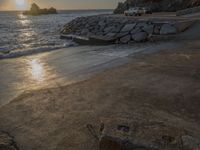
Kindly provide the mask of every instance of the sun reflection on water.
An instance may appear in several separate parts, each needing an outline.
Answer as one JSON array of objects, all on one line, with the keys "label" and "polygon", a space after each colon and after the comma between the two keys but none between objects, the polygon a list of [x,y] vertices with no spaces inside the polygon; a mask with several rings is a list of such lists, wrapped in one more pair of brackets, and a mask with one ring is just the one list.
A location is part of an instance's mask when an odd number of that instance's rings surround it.
[{"label": "sun reflection on water", "polygon": [[18,45],[20,45],[19,48],[21,49],[25,49],[25,50],[29,48],[32,48],[32,45],[36,44],[35,43],[36,38],[38,35],[34,30],[32,27],[34,26],[32,21],[31,21],[30,17],[27,16],[20,13],[18,15],[18,22],[17,20],[19,27],[17,41]]},{"label": "sun reflection on water", "polygon": [[29,25],[31,22],[30,18],[29,20],[28,17],[22,14],[18,14],[19,21],[18,19],[19,23],[22,23],[20,24],[24,26],[25,25]]},{"label": "sun reflection on water", "polygon": [[34,80],[39,81],[40,81],[40,82],[44,80],[44,77],[45,73],[43,64],[38,60],[40,59],[34,59],[30,61],[29,60],[30,70],[31,76]]}]

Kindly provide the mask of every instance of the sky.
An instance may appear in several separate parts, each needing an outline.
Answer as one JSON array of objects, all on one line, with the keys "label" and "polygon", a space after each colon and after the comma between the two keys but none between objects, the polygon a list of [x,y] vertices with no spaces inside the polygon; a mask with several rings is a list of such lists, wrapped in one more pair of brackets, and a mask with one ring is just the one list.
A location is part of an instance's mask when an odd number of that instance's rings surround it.
[{"label": "sky", "polygon": [[61,10],[62,9],[112,9],[116,7],[118,2],[125,1],[123,0],[0,0],[0,10],[25,10],[30,8],[30,4],[34,2],[38,4],[41,8],[45,8],[54,7],[57,9]]}]

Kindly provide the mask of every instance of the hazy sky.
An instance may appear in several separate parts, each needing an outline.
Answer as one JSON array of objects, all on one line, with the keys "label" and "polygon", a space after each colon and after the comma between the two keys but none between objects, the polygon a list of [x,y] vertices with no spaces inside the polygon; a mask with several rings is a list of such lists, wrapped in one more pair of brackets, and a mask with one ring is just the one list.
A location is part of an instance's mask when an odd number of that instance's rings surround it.
[{"label": "hazy sky", "polygon": [[52,6],[57,8],[58,9],[101,9],[106,8],[111,9],[116,7],[118,2],[125,1],[123,0],[0,0],[0,10],[16,10],[29,9],[29,7],[32,2],[36,2],[41,8],[46,7],[50,7]]}]

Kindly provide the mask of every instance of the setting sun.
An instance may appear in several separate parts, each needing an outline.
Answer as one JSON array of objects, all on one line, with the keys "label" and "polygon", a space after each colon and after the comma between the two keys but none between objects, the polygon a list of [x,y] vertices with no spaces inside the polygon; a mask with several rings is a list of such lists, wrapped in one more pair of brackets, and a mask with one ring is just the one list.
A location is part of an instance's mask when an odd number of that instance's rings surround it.
[{"label": "setting sun", "polygon": [[16,5],[19,6],[25,6],[25,0],[15,0]]},{"label": "setting sun", "polygon": [[16,6],[14,6],[17,10],[20,9],[20,10],[23,9],[27,9],[29,4],[29,1],[27,0],[14,0],[14,5]]}]

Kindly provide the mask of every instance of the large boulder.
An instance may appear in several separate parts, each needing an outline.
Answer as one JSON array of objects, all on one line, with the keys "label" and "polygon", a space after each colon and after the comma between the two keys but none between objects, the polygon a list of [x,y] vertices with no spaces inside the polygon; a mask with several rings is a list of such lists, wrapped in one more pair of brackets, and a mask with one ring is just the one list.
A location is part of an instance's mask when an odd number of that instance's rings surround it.
[{"label": "large boulder", "polygon": [[183,21],[175,23],[175,25],[174,25],[176,28],[178,32],[183,32],[189,28],[189,27],[195,23],[194,21]]},{"label": "large boulder", "polygon": [[127,35],[125,36],[121,38],[120,37],[120,42],[124,44],[127,44],[129,41],[130,43],[131,37],[130,35]]},{"label": "large boulder", "polygon": [[136,42],[142,42],[147,40],[148,36],[149,35],[145,32],[140,32],[136,33],[132,35],[132,39]]},{"label": "large boulder", "polygon": [[154,25],[149,25],[145,26],[141,29],[144,31],[149,34],[153,34],[154,29]]},{"label": "large boulder", "polygon": [[145,120],[142,118],[132,121],[129,117],[128,119],[114,118],[112,115],[112,118],[101,119],[102,124],[100,129],[99,144],[99,150],[180,150],[178,149],[185,150],[199,150],[200,146],[200,142],[198,136],[191,135],[183,134],[189,132],[187,130],[170,125],[166,122],[160,122],[149,120]]},{"label": "large boulder", "polygon": [[110,26],[105,28],[104,29],[104,33],[106,34],[113,31],[115,28],[114,26]]},{"label": "large boulder", "polygon": [[136,23],[131,23],[133,24],[127,24],[122,28],[121,32],[128,32],[132,30],[136,25]]},{"label": "large boulder", "polygon": [[192,150],[196,150],[200,149],[200,141],[193,137],[188,135],[185,135],[181,137],[182,142],[183,146],[184,147],[186,148],[184,149]]},{"label": "large boulder", "polygon": [[176,26],[175,28],[173,25],[169,24],[165,24],[163,25],[162,26],[160,32],[161,35],[176,34],[177,32]]}]

